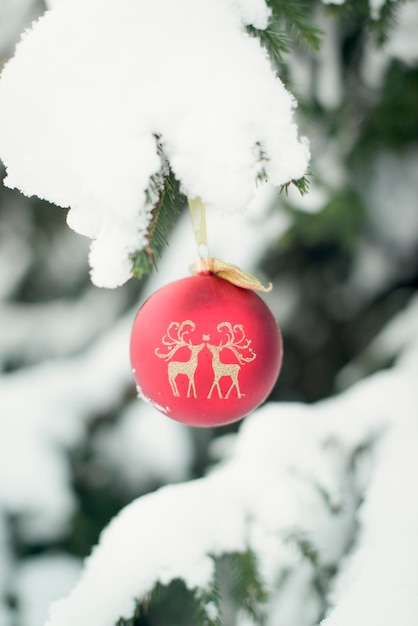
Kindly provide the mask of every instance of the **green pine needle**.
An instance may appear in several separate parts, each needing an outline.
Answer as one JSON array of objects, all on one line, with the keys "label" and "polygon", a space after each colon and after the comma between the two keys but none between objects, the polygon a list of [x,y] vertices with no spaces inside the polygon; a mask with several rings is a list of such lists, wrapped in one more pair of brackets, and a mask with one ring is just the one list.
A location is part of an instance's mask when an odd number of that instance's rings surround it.
[{"label": "green pine needle", "polygon": [[[216,561],[215,576],[209,586],[192,590],[187,589],[181,580],[174,581],[181,586],[176,588],[177,598],[180,590],[183,604],[188,597],[186,603],[194,615],[193,623],[197,626],[222,626],[221,596],[218,578],[220,564],[225,565],[229,582],[227,587],[237,608],[246,612],[256,624],[262,625],[266,619],[265,606],[268,599],[268,595],[260,576],[256,557],[250,549],[242,553],[235,553],[227,554],[220,558],[211,557]],[[152,616],[162,604],[168,601],[170,588],[174,591],[172,583],[166,586],[157,583],[150,593],[137,602],[135,613],[131,618],[120,618],[115,626],[134,626],[145,618],[152,609]],[[180,610],[187,608],[180,603]]]},{"label": "green pine needle", "polygon": [[397,16],[401,6],[406,0],[386,0],[380,8],[378,17],[373,18],[370,14],[370,6],[368,0],[348,0],[342,5],[331,9],[339,16],[342,21],[354,20],[367,26],[373,34],[378,45],[382,46],[387,42],[390,35],[397,22]]},{"label": "green pine needle", "polygon": [[268,599],[268,594],[259,574],[257,560],[255,555],[250,549],[242,553],[232,553],[226,557],[231,566],[232,574],[232,581],[231,594],[238,607],[246,612],[253,620],[256,624],[263,624],[266,618],[265,611],[265,606]]},{"label": "green pine needle", "polygon": [[193,594],[194,602],[194,609],[197,626],[222,626],[221,615],[221,609],[220,604],[221,598],[219,586],[216,576],[209,587],[204,589],[197,588]]},{"label": "green pine needle", "polygon": [[268,26],[265,30],[257,29],[252,26],[247,26],[247,31],[252,35],[258,37],[262,45],[267,51],[271,60],[273,61],[276,66],[280,66],[284,61],[284,55],[288,53],[290,49],[290,38],[283,28],[282,28],[277,20],[271,19]]},{"label": "green pine needle", "polygon": [[302,531],[298,530],[293,530],[285,539],[287,542],[292,543],[298,548],[302,556],[310,562],[314,568],[317,568],[319,564],[319,554],[316,548],[312,542],[306,534]]},{"label": "green pine needle", "polygon": [[344,508],[342,502],[334,502],[330,494],[322,485],[316,484],[318,491],[329,511],[332,515],[336,516],[340,515],[344,512]]},{"label": "green pine needle", "polygon": [[[141,278],[154,269],[163,249],[167,244],[169,234],[176,217],[180,212],[186,200],[164,154],[161,138],[156,135],[157,151],[161,159],[162,165],[160,172],[155,176],[151,178],[147,195],[149,204],[154,205],[151,222],[148,229],[148,244],[142,249],[137,251],[131,255],[132,265],[132,272],[135,277]],[[319,49],[320,41],[320,30],[313,25],[304,0],[267,0],[272,12],[272,16],[266,29],[257,29],[252,26],[248,26],[248,32],[258,38],[276,66],[283,64],[284,55],[289,52],[292,40],[306,43],[315,50]],[[289,184],[294,184],[299,190],[302,195],[308,192],[309,184],[307,178],[303,177],[283,186],[282,189],[287,190]],[[257,176],[259,180],[266,180],[266,173],[262,165]],[[260,146],[260,161],[266,160]]]},{"label": "green pine needle", "polygon": [[387,0],[381,8],[380,13],[378,18],[370,21],[370,26],[371,32],[375,35],[378,45],[383,46],[388,40],[392,31],[395,27],[397,23],[397,16],[400,8],[401,2],[394,2],[391,0]]},{"label": "green pine needle", "polygon": [[150,607],[155,605],[160,602],[162,592],[164,587],[161,583],[157,582],[154,586],[152,590],[142,598],[142,601],[136,601],[135,609],[133,615],[129,618],[120,618],[116,624],[116,626],[135,626],[137,622],[141,617],[146,616],[149,612]]},{"label": "green pine needle", "polygon": [[281,28],[290,35],[297,43],[306,44],[315,51],[319,50],[321,42],[322,31],[314,25],[307,3],[302,0],[268,0],[268,4],[272,11],[274,19],[284,26]]},{"label": "green pine needle", "polygon": [[[296,180],[293,180],[281,186],[280,193],[284,192],[287,196],[288,192],[289,185],[294,185],[298,190],[302,196],[308,193],[310,184],[306,175],[301,178]],[[308,174],[309,176],[309,171]]]},{"label": "green pine needle", "polygon": [[148,194],[149,199],[158,195],[158,199],[152,213],[152,219],[148,229],[148,245],[143,249],[131,255],[133,265],[132,272],[135,277],[140,278],[149,273],[152,269],[156,269],[156,264],[161,255],[161,251],[167,244],[170,231],[176,219],[186,202],[186,198],[180,191],[180,187],[179,183],[172,172],[167,163],[163,163],[161,172],[155,177],[151,179]]}]

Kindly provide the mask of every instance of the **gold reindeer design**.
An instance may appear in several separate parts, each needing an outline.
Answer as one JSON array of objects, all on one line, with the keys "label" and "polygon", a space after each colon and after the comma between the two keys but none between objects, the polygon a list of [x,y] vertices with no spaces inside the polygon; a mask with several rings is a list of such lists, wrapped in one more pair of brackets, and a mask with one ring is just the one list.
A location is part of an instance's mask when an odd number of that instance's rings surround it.
[{"label": "gold reindeer design", "polygon": [[[170,349],[167,354],[161,354],[158,347],[154,351],[155,355],[169,362],[179,348],[184,347],[190,348],[191,353],[189,361],[171,361],[168,365],[168,379],[174,396],[179,397],[180,395],[176,381],[177,376],[182,374],[188,376],[188,383],[187,396],[197,398],[197,394],[194,377],[198,364],[198,355],[205,345],[205,343],[194,345],[190,340],[186,341],[184,336],[195,329],[195,324],[190,320],[185,320],[182,322],[171,322],[168,327],[167,332],[162,339],[162,343]],[[176,333],[175,337],[172,333]]]},{"label": "gold reindeer design", "polygon": [[[207,398],[210,399],[215,388],[216,388],[220,399],[223,398],[219,382],[221,378],[226,377],[230,378],[232,382],[223,399],[228,399],[232,390],[235,388],[239,399],[243,396],[240,389],[238,377],[241,369],[241,365],[251,362],[256,358],[256,355],[251,347],[251,340],[246,338],[243,326],[239,324],[233,325],[229,322],[221,322],[217,327],[218,332],[226,331],[226,341],[222,342],[218,345],[206,344],[212,355],[212,367],[214,375],[213,383],[208,394]],[[237,358],[239,363],[223,363],[220,359],[220,352],[225,349],[230,349]],[[246,352],[246,357],[241,353]]]}]

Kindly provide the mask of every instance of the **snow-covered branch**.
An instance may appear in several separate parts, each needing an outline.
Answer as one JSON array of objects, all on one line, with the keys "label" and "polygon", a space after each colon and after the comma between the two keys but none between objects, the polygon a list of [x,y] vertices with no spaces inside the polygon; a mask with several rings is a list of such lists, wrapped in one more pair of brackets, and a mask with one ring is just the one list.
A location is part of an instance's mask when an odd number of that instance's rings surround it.
[{"label": "snow-covered branch", "polygon": [[[415,587],[418,565],[414,536],[417,506],[414,473],[418,452],[416,414],[418,399],[414,385],[415,361],[410,358],[390,371],[377,374],[337,397],[311,406],[295,404],[268,404],[243,424],[231,459],[203,479],[181,485],[167,487],[134,501],[120,513],[103,533],[100,542],[87,561],[83,575],[72,593],[53,607],[47,626],[62,626],[87,622],[92,626],[112,626],[121,616],[128,617],[133,613],[136,600],[140,600],[159,582],[165,584],[180,577],[191,589],[208,586],[214,574],[212,556],[252,548],[257,557],[262,575],[272,593],[272,604],[280,591],[275,587],[281,572],[288,570],[297,572],[302,556],[289,539],[299,535],[308,537],[318,554],[322,566],[336,566],[344,554],[351,549],[356,522],[362,527],[351,564],[348,556],[348,572],[352,571],[352,592],[342,587],[335,612],[329,619],[329,625],[352,624],[352,618],[364,615],[364,624],[370,624],[371,616],[379,615],[379,623],[391,623],[406,607],[409,617],[403,624],[412,626],[416,600]],[[369,444],[374,453],[368,463],[355,463],[356,453]],[[320,601],[312,605],[313,614],[298,624],[310,624],[321,617]],[[391,593],[402,566],[406,582],[399,594]],[[389,571],[381,577],[391,538]],[[275,611],[270,613],[271,624],[279,622],[280,601]],[[313,570],[304,582],[313,594]],[[364,496],[366,501],[357,517],[358,506]],[[399,398],[402,398],[402,418],[399,417]],[[369,487],[370,460],[373,467]],[[368,606],[361,604],[367,596]],[[392,497],[386,498],[386,488]]]},{"label": "snow-covered branch", "polygon": [[[35,353],[40,357],[40,349],[56,352],[54,358],[0,377],[0,404],[2,411],[0,426],[0,501],[4,509],[20,517],[23,534],[35,537],[58,536],[65,532],[74,509],[74,495],[70,488],[70,467],[63,451],[72,447],[84,438],[86,426],[91,417],[118,407],[128,388],[133,385],[129,362],[129,336],[136,309],[130,311],[92,345],[78,353],[76,344],[70,349],[65,316],[71,315],[73,324],[78,327],[77,318],[81,319],[85,342],[108,319],[117,312],[118,302],[109,303],[107,314],[101,314],[102,321],[97,322],[98,311],[109,296],[91,293],[74,308],[65,312],[53,306],[43,318],[43,330],[33,333],[38,319],[35,311],[27,310],[23,318],[13,320],[9,325],[10,332],[0,338],[3,356],[8,357],[8,346],[18,348],[27,335],[34,334],[27,344],[26,358]],[[230,246],[234,246],[234,260],[252,271],[266,242],[279,235],[289,225],[285,217],[267,215],[272,189],[267,186],[260,190],[260,197],[244,217],[232,216],[225,218],[216,213],[210,227],[218,232],[215,253],[227,257]],[[173,236],[173,242],[161,264],[161,273],[153,276],[143,294],[144,298],[168,281],[183,277],[195,254],[190,224],[186,216],[179,221]],[[174,441],[178,440],[182,450],[187,449],[187,438],[173,433]],[[235,225],[239,219],[240,226],[231,236],[224,223]],[[103,452],[112,458],[112,449],[103,438]],[[16,450],[28,460],[24,465],[16,463]],[[137,443],[141,425],[130,434]],[[147,471],[156,471],[150,460]],[[130,429],[128,410],[125,428]],[[82,334],[80,330],[76,334],[80,343]],[[147,420],[146,410],[140,419]],[[29,317],[32,325],[25,324]]]},{"label": "snow-covered branch", "polygon": [[[347,33],[344,8],[317,7],[311,17],[297,0],[267,0],[247,0],[5,0],[0,9],[0,55],[10,55],[17,27],[34,10],[51,9],[26,33],[0,79],[0,156],[8,167],[8,183],[71,208],[68,222],[94,240],[91,257],[96,284],[119,284],[129,277],[131,256],[146,238],[146,228],[167,170],[181,182],[179,194],[202,195],[208,206],[209,252],[259,275],[258,260],[275,278],[274,292],[265,296],[285,333],[285,366],[277,393],[292,398],[322,396],[340,383],[342,394],[315,404],[271,403],[242,423],[238,435],[189,430],[136,399],[128,359],[128,341],[135,308],[116,321],[135,291],[133,284],[114,293],[85,288],[86,242],[61,225],[56,210],[4,189],[0,196],[0,433],[0,626],[41,626],[49,601],[63,597],[52,609],[47,626],[113,626],[156,587],[181,576],[207,613],[206,625],[219,621],[221,607],[224,625],[251,626],[260,623],[242,612],[228,584],[221,587],[221,606],[208,598],[233,558],[243,564],[254,557],[262,592],[267,589],[266,626],[387,626],[415,626],[417,614],[417,496],[414,482],[417,469],[417,299],[411,295],[416,283],[417,189],[413,99],[418,38],[416,2],[400,3],[384,48],[361,26]],[[141,301],[167,282],[184,276],[196,253],[188,217],[180,216],[158,269],[143,286]],[[304,105],[300,121],[307,126],[313,155],[311,192],[302,198],[257,184],[263,200],[238,215],[255,193],[256,177],[278,184],[303,173],[309,155],[293,121],[295,101],[274,75],[267,51]],[[292,42],[305,40],[286,10],[294,10],[300,26],[312,33],[322,27],[323,48],[311,54]],[[162,484],[172,484],[129,504],[105,529],[80,578],[80,561],[110,517],[131,499]],[[370,0],[372,26],[389,22],[398,2]],[[206,468],[211,452],[217,463],[203,479],[173,486]],[[353,23],[362,24],[368,8],[355,2]],[[383,319],[404,308],[375,339]],[[371,371],[391,365],[390,369],[364,379]],[[349,55],[354,35],[361,46]],[[349,360],[335,381],[332,376]]]},{"label": "snow-covered branch", "polygon": [[116,6],[112,0],[74,0],[55,3],[22,39],[12,60],[5,66],[0,83],[0,155],[7,168],[6,184],[69,208],[68,223],[75,231],[94,239],[90,257],[93,281],[100,286],[118,286],[131,277],[132,262],[130,255],[146,247],[152,211],[158,199],[151,191],[151,182],[165,167],[158,153],[156,139],[184,193],[190,197],[201,196],[207,204],[232,213],[246,208],[255,195],[256,178],[263,172],[276,187],[304,175],[309,157],[307,142],[298,138],[293,115],[295,102],[274,72],[257,38],[249,36],[244,26],[251,24],[262,30],[268,23],[269,11],[264,0],[176,0],[121,0]]}]

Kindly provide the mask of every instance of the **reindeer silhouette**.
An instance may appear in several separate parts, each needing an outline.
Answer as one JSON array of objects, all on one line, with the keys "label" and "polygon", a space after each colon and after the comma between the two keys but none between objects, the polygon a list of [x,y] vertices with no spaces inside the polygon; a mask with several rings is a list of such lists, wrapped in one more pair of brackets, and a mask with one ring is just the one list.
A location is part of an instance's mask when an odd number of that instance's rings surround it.
[{"label": "reindeer silhouette", "polygon": [[[184,339],[184,336],[195,329],[195,324],[189,320],[185,320],[182,322],[172,322],[168,327],[167,332],[162,339],[162,343],[166,346],[170,347],[169,352],[162,355],[157,347],[154,352],[158,357],[168,361],[172,358],[179,348],[186,347],[190,349],[191,355],[189,361],[171,361],[168,365],[168,379],[174,396],[180,397],[180,395],[176,381],[177,376],[181,374],[188,376],[188,381],[187,398],[191,397],[192,392],[195,399],[197,395],[194,377],[198,364],[198,355],[205,345],[205,343],[195,345]],[[173,331],[176,332],[176,336],[171,335]]]},{"label": "reindeer silhouette", "polygon": [[[241,393],[238,379],[241,368],[241,365],[252,361],[257,357],[251,347],[251,340],[246,338],[243,326],[239,324],[233,325],[229,322],[221,322],[217,327],[217,331],[220,332],[225,328],[227,333],[227,340],[224,344],[222,340],[219,345],[206,344],[212,355],[212,367],[214,375],[213,383],[208,394],[207,398],[210,399],[215,388],[217,389],[219,398],[223,398],[219,382],[222,377],[229,377],[232,382],[223,399],[228,399],[232,390],[235,388],[239,399],[244,395]],[[223,349],[228,349],[232,351],[237,358],[239,363],[223,363],[220,359],[220,354]],[[242,355],[240,351],[247,351],[247,356]]]}]

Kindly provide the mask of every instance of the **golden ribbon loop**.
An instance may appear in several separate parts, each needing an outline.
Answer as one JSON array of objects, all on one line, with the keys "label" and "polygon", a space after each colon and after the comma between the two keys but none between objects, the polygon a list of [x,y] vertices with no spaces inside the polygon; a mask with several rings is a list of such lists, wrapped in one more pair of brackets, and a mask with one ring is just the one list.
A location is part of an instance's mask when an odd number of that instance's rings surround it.
[{"label": "golden ribbon loop", "polygon": [[272,282],[266,288],[257,277],[249,273],[245,272],[236,266],[225,262],[217,258],[209,257],[208,251],[206,225],[205,206],[200,196],[189,200],[189,205],[193,229],[200,257],[190,268],[191,274],[213,274],[241,288],[266,292],[272,291]]},{"label": "golden ribbon loop", "polygon": [[199,255],[202,259],[208,256],[207,234],[206,229],[206,215],[205,206],[201,198],[199,196],[188,200],[193,229],[198,248]]}]

